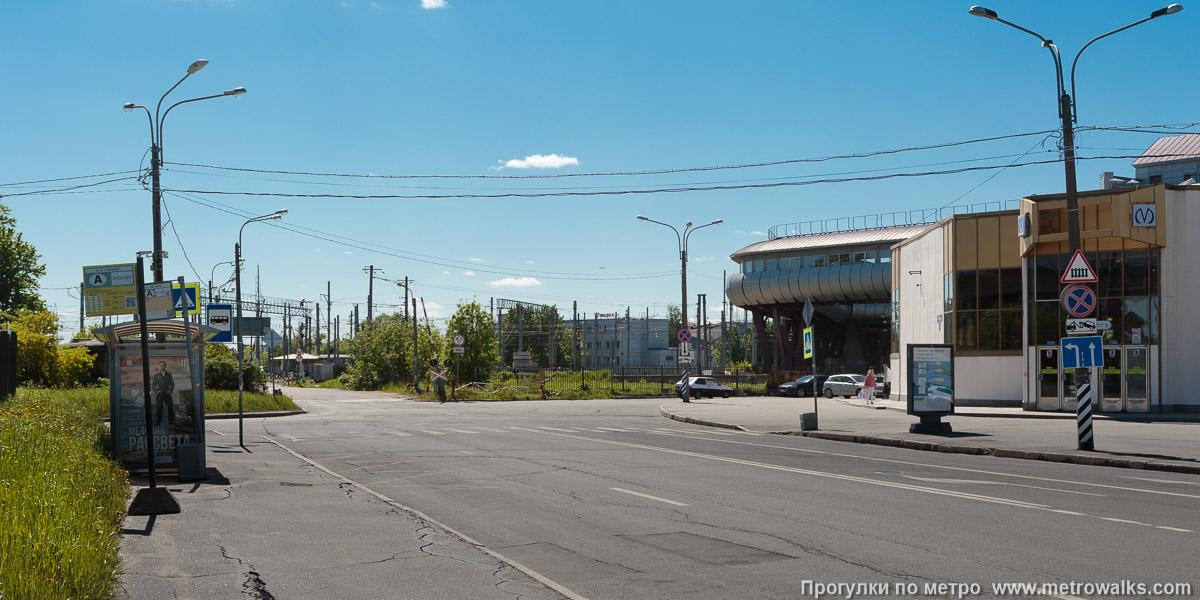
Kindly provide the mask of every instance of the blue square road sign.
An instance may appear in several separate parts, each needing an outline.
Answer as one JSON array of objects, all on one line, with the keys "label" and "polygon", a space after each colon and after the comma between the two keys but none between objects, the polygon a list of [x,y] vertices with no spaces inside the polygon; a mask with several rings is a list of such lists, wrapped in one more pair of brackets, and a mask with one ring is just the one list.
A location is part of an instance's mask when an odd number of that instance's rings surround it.
[{"label": "blue square road sign", "polygon": [[1103,336],[1074,336],[1061,339],[1062,357],[1062,363],[1063,369],[1092,368],[1103,366]]}]

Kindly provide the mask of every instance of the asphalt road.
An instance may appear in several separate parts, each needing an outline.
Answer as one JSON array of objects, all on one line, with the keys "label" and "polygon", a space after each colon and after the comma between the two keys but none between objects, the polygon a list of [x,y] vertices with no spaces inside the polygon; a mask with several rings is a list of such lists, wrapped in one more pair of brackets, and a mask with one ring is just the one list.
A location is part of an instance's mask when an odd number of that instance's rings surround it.
[{"label": "asphalt road", "polygon": [[[309,415],[246,421],[247,442],[277,444],[321,467],[424,514],[536,573],[569,596],[591,598],[794,598],[813,595],[803,582],[885,584],[894,598],[897,584],[979,584],[982,597],[992,596],[992,583],[1188,583],[1200,594],[1193,563],[1200,540],[1200,478],[1184,475],[935,453],[692,426],[665,419],[656,413],[663,400],[549,401],[445,404],[409,402],[385,395],[306,389],[291,391]],[[236,436],[237,421],[209,420],[208,430]],[[1064,598],[1092,596],[1065,592],[1050,595]],[[1039,593],[1006,597],[1048,597]]]}]

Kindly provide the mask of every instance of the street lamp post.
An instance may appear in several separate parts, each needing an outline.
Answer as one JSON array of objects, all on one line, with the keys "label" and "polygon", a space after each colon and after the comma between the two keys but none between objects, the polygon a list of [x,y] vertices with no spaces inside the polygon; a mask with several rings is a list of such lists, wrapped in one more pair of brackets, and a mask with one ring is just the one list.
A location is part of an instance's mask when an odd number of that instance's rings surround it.
[{"label": "street lamp post", "polygon": [[[225,262],[220,262],[215,265],[210,272],[209,287],[209,303],[215,303],[213,289],[214,291],[214,283],[215,269],[222,265],[230,264],[230,265],[234,264],[234,261],[223,261]],[[224,282],[227,283],[228,281]]]},{"label": "street lamp post", "polygon": [[151,140],[151,163],[150,172],[152,183],[153,247],[151,266],[155,282],[163,282],[163,266],[161,224],[161,197],[160,174],[162,162],[162,128],[166,117],[170,110],[181,104],[214,98],[228,96],[240,97],[246,94],[245,88],[239,87],[231,89],[219,94],[189,99],[175,103],[160,115],[162,103],[170,93],[191,75],[205,67],[209,61],[202,59],[195,61],[189,66],[185,75],[160,98],[153,116],[146,106],[126,102],[123,107],[127,114],[138,108],[145,110],[149,119]]},{"label": "street lamp post", "polygon": [[687,290],[687,245],[691,234],[700,229],[714,225],[721,225],[724,221],[720,219],[704,225],[693,227],[691,221],[686,222],[683,235],[674,226],[645,217],[641,215],[637,215],[638,220],[650,222],[670,228],[676,235],[681,264],[681,329],[688,329]]},{"label": "street lamp post", "polygon": [[233,330],[236,340],[238,359],[238,396],[239,418],[239,443],[244,449],[243,422],[243,350],[241,326],[242,312],[240,277],[241,250],[242,244],[242,235],[245,226],[251,223],[268,220],[278,220],[288,213],[287,209],[282,209],[270,214],[262,215],[246,220],[239,229],[238,241],[235,247],[235,261],[236,317]]},{"label": "street lamp post", "polygon": [[[969,14],[1002,23],[1038,38],[1042,46],[1050,50],[1056,71],[1057,97],[1061,123],[1066,192],[1068,237],[1071,255],[1081,249],[1075,150],[1073,132],[1073,127],[1077,120],[1076,104],[1072,99],[1075,94],[1075,69],[1081,54],[1094,42],[1159,17],[1177,13],[1184,8],[1179,4],[1172,4],[1166,7],[1153,11],[1150,16],[1091,39],[1075,54],[1070,73],[1070,89],[1068,93],[1064,80],[1061,55],[1055,43],[1035,32],[1000,18],[997,12],[978,5],[969,8]],[[1081,396],[1077,405],[1079,450],[1094,450],[1094,438],[1091,423],[1091,397],[1090,392]],[[1077,391],[1089,387],[1090,373],[1085,369],[1076,369],[1074,375]]]}]

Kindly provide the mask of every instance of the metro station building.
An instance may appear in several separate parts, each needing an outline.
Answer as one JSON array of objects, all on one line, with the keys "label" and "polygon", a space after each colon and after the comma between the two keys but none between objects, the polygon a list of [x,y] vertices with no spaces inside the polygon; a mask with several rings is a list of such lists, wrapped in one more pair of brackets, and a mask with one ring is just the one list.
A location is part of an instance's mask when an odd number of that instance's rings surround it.
[{"label": "metro station building", "polygon": [[[893,398],[906,399],[907,344],[948,343],[955,347],[955,401],[961,405],[1008,406],[1030,410],[1075,411],[1075,391],[1070,374],[1062,368],[1062,341],[1068,316],[1060,302],[1062,272],[1069,257],[1065,194],[1028,196],[1012,207],[992,205],[996,210],[950,214],[926,225],[876,218],[856,228],[833,231],[793,226],[772,230],[772,239],[747,246],[730,255],[740,267],[725,286],[730,302],[751,312],[767,369],[812,372],[812,361],[801,357],[804,302],[813,302],[816,364],[818,373],[865,373],[868,367],[890,366]],[[1200,186],[1187,179],[1182,183],[1133,184],[1079,193],[1082,251],[1100,281],[1087,284],[1098,298],[1093,317],[1104,340],[1103,365],[1092,372],[1099,412],[1134,413],[1200,412],[1195,370],[1200,362],[1200,326],[1194,312],[1200,291]]]}]

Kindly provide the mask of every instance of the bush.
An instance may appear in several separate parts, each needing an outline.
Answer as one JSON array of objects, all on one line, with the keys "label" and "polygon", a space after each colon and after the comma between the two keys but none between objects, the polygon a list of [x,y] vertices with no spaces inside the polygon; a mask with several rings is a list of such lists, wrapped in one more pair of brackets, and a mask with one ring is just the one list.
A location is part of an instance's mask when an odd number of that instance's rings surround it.
[{"label": "bush", "polygon": [[11,321],[11,328],[16,331],[18,339],[17,376],[19,384],[32,386],[66,388],[77,387],[90,378],[94,357],[83,348],[61,348],[57,342],[58,316],[48,311],[34,312],[22,311],[15,315],[4,314],[0,318]]},{"label": "bush", "polygon": [[[237,376],[238,366],[237,360],[230,351],[222,346],[210,344],[206,350],[205,365],[205,389],[238,390],[238,380]],[[268,380],[266,375],[259,366],[253,363],[243,363],[243,370],[244,391],[263,392],[267,389]]]}]

